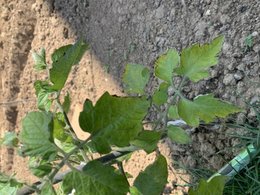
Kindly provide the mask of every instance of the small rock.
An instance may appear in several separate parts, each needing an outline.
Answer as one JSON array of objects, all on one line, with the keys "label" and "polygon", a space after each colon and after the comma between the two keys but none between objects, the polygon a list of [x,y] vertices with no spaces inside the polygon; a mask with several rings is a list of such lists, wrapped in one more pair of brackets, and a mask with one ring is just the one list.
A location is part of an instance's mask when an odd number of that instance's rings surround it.
[{"label": "small rock", "polygon": [[164,13],[165,11],[163,6],[161,6],[156,10],[155,17],[158,19],[162,19],[164,17]]},{"label": "small rock", "polygon": [[231,74],[227,74],[224,76],[223,83],[226,85],[231,85],[235,84],[235,80],[233,75]]},{"label": "small rock", "polygon": [[246,120],[246,115],[243,113],[239,113],[237,116],[236,122],[239,124],[244,124],[244,123]]},{"label": "small rock", "polygon": [[222,157],[215,155],[210,159],[210,162],[209,162],[213,167],[213,168],[217,170],[221,168],[223,166],[224,162],[224,159],[223,161]]},{"label": "small rock", "polygon": [[260,100],[259,96],[255,96],[250,100],[250,104],[253,104],[260,101]]},{"label": "small rock", "polygon": [[211,14],[211,10],[208,10],[205,12],[205,16],[210,16]]},{"label": "small rock", "polygon": [[1,18],[5,20],[6,22],[8,20],[9,16],[9,12],[7,8],[5,8],[2,10],[1,17]]},{"label": "small rock", "polygon": [[225,42],[224,43],[222,47],[223,54],[224,53],[226,53],[230,50],[231,46],[229,43]]},{"label": "small rock", "polygon": [[240,72],[236,72],[234,75],[234,78],[238,81],[242,80],[244,76],[242,73],[243,72],[238,71]]},{"label": "small rock", "polygon": [[258,34],[257,30],[256,32],[255,30],[251,35],[254,37],[256,37]]},{"label": "small rock", "polygon": [[238,94],[241,94],[246,90],[245,85],[243,82],[238,82],[237,85],[237,90]]},{"label": "small rock", "polygon": [[245,65],[246,64],[242,63],[236,67],[238,68],[236,69],[243,71],[245,71]]},{"label": "small rock", "polygon": [[259,44],[255,44],[253,47],[253,49],[256,53],[260,52],[260,45]]},{"label": "small rock", "polygon": [[256,113],[254,109],[252,108],[250,108],[250,110],[248,114],[248,117],[255,117],[256,115]]}]

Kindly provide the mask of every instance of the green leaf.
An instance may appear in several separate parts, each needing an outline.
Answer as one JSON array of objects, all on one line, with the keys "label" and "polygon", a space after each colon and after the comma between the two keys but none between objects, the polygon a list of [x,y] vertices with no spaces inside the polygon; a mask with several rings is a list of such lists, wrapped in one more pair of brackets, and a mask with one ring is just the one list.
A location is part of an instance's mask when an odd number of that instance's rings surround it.
[{"label": "green leaf", "polygon": [[[66,51],[64,55],[59,55],[60,56],[58,57],[52,57],[58,60],[54,61],[53,60],[52,68],[50,71],[50,79],[53,84],[52,89],[57,90],[61,90],[63,87],[66,81],[72,66],[75,64],[77,64],[83,55],[86,50],[88,49],[88,45],[82,42],[84,41],[80,40],[79,41],[75,43],[72,47],[69,47]],[[55,55],[55,56],[59,56],[57,55]]]},{"label": "green leaf", "polygon": [[66,113],[68,113],[70,109],[71,102],[69,93],[67,93],[64,99],[64,101],[62,105],[63,109],[65,112]]},{"label": "green leaf", "polygon": [[4,138],[1,139],[0,144],[2,144],[9,147],[17,147],[18,145],[18,143],[19,141],[15,132],[5,132]]},{"label": "green leaf", "polygon": [[144,195],[139,191],[138,190],[135,186],[131,186],[133,187],[130,187],[130,195]]},{"label": "green leaf", "polygon": [[35,64],[34,63],[34,68],[37,70],[43,70],[47,68],[46,59],[45,49],[43,48],[41,49],[39,54],[33,51],[32,54],[33,59]]},{"label": "green leaf", "polygon": [[145,150],[148,154],[152,152],[156,149],[158,141],[159,141],[161,137],[161,133],[160,132],[144,130],[145,131],[140,132],[136,139],[130,142],[131,144],[139,147]]},{"label": "green leaf", "polygon": [[47,111],[47,113],[50,109],[52,102],[49,98],[49,95],[54,91],[50,89],[50,86],[47,81],[42,81],[38,80],[34,82],[34,87],[36,91],[37,101],[37,105],[40,110]]},{"label": "green leaf", "polygon": [[11,186],[11,184],[9,183],[5,183],[7,184],[0,183],[0,194],[5,195],[16,195],[16,193],[18,189],[19,188],[15,186]]},{"label": "green leaf", "polygon": [[42,177],[50,173],[52,169],[52,167],[51,163],[50,163],[45,160],[39,158],[31,157],[29,160],[29,168],[30,170],[33,174],[34,175],[38,177]]},{"label": "green leaf", "polygon": [[168,118],[173,119],[178,119],[179,117],[178,113],[178,109],[176,105],[172,106],[171,105],[168,111]]},{"label": "green leaf", "polygon": [[46,181],[41,190],[41,195],[56,195],[58,194],[54,191],[56,190],[54,189],[52,184],[48,181]]},{"label": "green leaf", "polygon": [[[79,120],[80,126],[84,131],[91,133],[92,139],[94,141],[100,137],[107,142],[111,145],[115,145],[121,147],[128,146],[130,141],[134,139],[143,128],[142,121],[146,114],[149,106],[149,102],[145,98],[133,97],[122,97],[112,96],[106,92],[97,102],[94,107],[90,100],[86,100],[84,106],[84,110],[80,114]],[[105,144],[99,143],[103,146]],[[105,151],[99,151],[101,153]]]},{"label": "green leaf", "polygon": [[161,155],[159,156],[158,156],[154,163],[150,165],[142,172],[137,177],[134,182],[134,186],[138,189],[138,191],[144,195],[157,195],[162,193],[165,185],[166,185],[167,181],[168,173],[167,166],[167,162],[165,158]]},{"label": "green leaf", "polygon": [[162,104],[166,103],[166,102],[168,98],[168,92],[169,84],[166,83],[166,82],[162,82],[164,83],[161,83],[158,90],[156,91],[155,92],[152,98],[153,99],[153,103],[158,106],[162,105]]},{"label": "green leaf", "polygon": [[212,66],[217,64],[218,60],[217,56],[221,50],[222,44],[224,40],[224,36],[219,36],[211,42],[212,43],[202,45],[196,44],[190,47],[183,50],[181,54],[180,65],[175,71],[178,74],[189,78],[191,81],[196,82],[209,76],[207,69]]},{"label": "green leaf", "polygon": [[180,59],[178,52],[174,49],[170,49],[166,54],[162,55],[156,60],[155,65],[155,76],[165,81],[169,84],[172,84],[173,73],[174,69],[178,66]]},{"label": "green leaf", "polygon": [[144,89],[149,80],[150,74],[149,69],[139,64],[127,64],[123,76],[123,81],[126,87],[125,86],[125,91],[126,89],[127,93],[131,94],[135,93],[143,95],[145,93]]},{"label": "green leaf", "polygon": [[7,195],[16,195],[17,190],[22,187],[23,184],[19,182],[15,179],[2,173],[0,173],[0,194]]},{"label": "green leaf", "polygon": [[52,62],[56,62],[61,58],[65,56],[65,55],[68,51],[68,50],[72,48],[73,46],[72,44],[68,44],[68,45],[63,46],[58,49],[55,50],[51,56]]},{"label": "green leaf", "polygon": [[223,193],[224,188],[225,184],[226,177],[224,176],[216,176],[209,182],[203,179],[200,181],[199,185],[196,190],[190,188],[188,194],[191,195],[222,195]]},{"label": "green leaf", "polygon": [[199,125],[199,121],[202,120],[207,123],[211,122],[217,117],[221,117],[223,118],[230,114],[235,113],[241,111],[241,109],[235,106],[220,100],[213,97],[213,95],[202,95],[195,98],[194,101],[190,101],[185,99],[181,99],[178,104],[178,111],[179,115],[187,124],[191,126],[196,127]]},{"label": "green leaf", "polygon": [[[59,59],[60,61],[60,58],[64,57],[69,50],[73,48],[73,45],[72,44],[68,44],[68,45],[63,46],[58,49],[55,50],[51,57],[53,63],[58,61]],[[89,47],[90,46],[86,45],[84,46],[88,48],[85,48],[83,47],[80,52],[80,53],[77,57],[74,64],[78,64],[83,56],[85,52]]]},{"label": "green leaf", "polygon": [[124,176],[120,174],[116,174],[114,167],[108,165],[104,165],[100,162],[96,161],[90,161],[84,168],[82,173],[73,171],[65,176],[62,185],[63,185],[63,189],[66,194],[70,193],[75,188],[75,194],[80,195],[99,195],[104,194],[111,195],[115,194],[116,195],[123,195],[127,194],[129,187],[128,183]]},{"label": "green leaf", "polygon": [[187,133],[181,128],[176,126],[170,125],[171,126],[167,127],[167,133],[168,137],[172,140],[171,141],[181,144],[187,144],[191,142],[191,139]]},{"label": "green leaf", "polygon": [[54,154],[56,153],[56,148],[54,144],[53,143],[52,133],[53,127],[52,116],[50,113],[40,112],[31,112],[23,119],[23,123],[22,121],[23,126],[22,130],[20,134],[20,139],[23,145],[22,149],[25,155],[28,156],[44,156]]}]

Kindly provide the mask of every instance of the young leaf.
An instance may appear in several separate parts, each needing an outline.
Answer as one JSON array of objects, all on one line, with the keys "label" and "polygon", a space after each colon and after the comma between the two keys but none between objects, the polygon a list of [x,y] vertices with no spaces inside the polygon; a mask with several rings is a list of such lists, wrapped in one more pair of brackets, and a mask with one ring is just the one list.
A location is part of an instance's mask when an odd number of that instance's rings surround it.
[{"label": "young leaf", "polygon": [[131,94],[136,93],[141,95],[145,94],[144,89],[149,80],[150,74],[149,69],[139,64],[127,64],[123,76],[123,81],[126,86],[125,89],[127,92],[127,93]]},{"label": "young leaf", "polygon": [[71,102],[69,93],[67,93],[64,99],[64,101],[62,105],[63,108],[66,114],[67,113],[69,112]]},{"label": "young leaf", "polygon": [[155,65],[155,76],[165,81],[169,84],[172,84],[173,73],[174,69],[178,66],[180,59],[178,52],[174,49],[170,49],[166,54],[162,55],[156,60]]},{"label": "young leaf", "polygon": [[155,161],[154,163],[150,165],[142,172],[137,177],[134,182],[134,186],[136,187],[138,191],[144,195],[156,195],[161,194],[167,182],[168,173],[167,166],[167,162],[165,158],[161,154]]},{"label": "young leaf", "polygon": [[52,169],[52,167],[50,163],[49,163],[45,160],[33,157],[31,157],[29,161],[29,168],[30,170],[34,175],[38,177],[42,177],[50,173]]},{"label": "young leaf", "polygon": [[83,169],[83,173],[73,171],[66,175],[62,183],[63,189],[66,194],[70,193],[74,188],[75,194],[94,195],[108,194],[123,195],[127,194],[129,187],[128,183],[124,176],[120,174],[115,173],[115,168],[108,165],[104,165],[100,162],[96,161],[90,161]]},{"label": "young leaf", "polygon": [[140,132],[136,139],[130,142],[131,144],[139,147],[145,150],[148,154],[152,152],[156,149],[158,141],[159,141],[161,137],[161,133],[160,132],[144,130],[145,131]]},{"label": "young leaf", "polygon": [[[134,139],[142,129],[142,121],[147,112],[149,106],[149,102],[145,98],[133,97],[122,97],[112,96],[106,92],[97,102],[95,106],[93,106],[91,100],[86,100],[84,106],[84,110],[80,114],[79,120],[80,126],[84,131],[91,133],[92,139],[94,141],[100,137],[111,145],[115,145],[121,147],[128,146],[130,141]],[[100,153],[105,152],[103,151],[99,151]],[[103,145],[105,144],[99,143]]]},{"label": "young leaf", "polygon": [[161,83],[158,90],[156,91],[155,92],[152,98],[153,99],[153,103],[158,106],[162,105],[162,104],[166,103],[168,96],[168,92],[169,84],[165,83],[167,82],[162,82],[164,83]]},{"label": "young leaf", "polygon": [[223,193],[224,188],[225,184],[226,177],[224,176],[216,176],[210,182],[206,182],[208,181],[202,179],[199,184],[199,185],[196,190],[192,189],[189,189],[188,195],[222,195]]},{"label": "young leaf", "polygon": [[18,145],[18,143],[19,141],[15,132],[5,132],[4,138],[3,138],[0,140],[0,144],[2,144],[9,147],[17,147]]},{"label": "young leaf", "polygon": [[181,128],[176,126],[170,125],[167,129],[167,133],[168,137],[172,140],[171,141],[181,144],[187,144],[191,142],[191,139],[187,133]]},{"label": "young leaf", "polygon": [[56,148],[53,142],[53,139],[51,135],[52,127],[52,116],[50,113],[40,112],[30,112],[23,120],[23,126],[22,130],[20,134],[20,139],[23,145],[22,149],[25,155],[28,156],[44,156],[54,154],[56,153]]},{"label": "young leaf", "polygon": [[211,43],[202,45],[196,44],[192,46],[189,48],[184,49],[181,54],[180,65],[175,71],[178,74],[189,78],[191,81],[196,82],[204,78],[208,77],[208,73],[207,69],[212,66],[217,64],[218,62],[217,56],[221,50],[222,45],[224,38],[225,37],[221,36],[212,41]]},{"label": "young leaf", "polygon": [[144,195],[139,191],[138,190],[135,186],[131,186],[130,189],[130,195]]},{"label": "young leaf", "polygon": [[47,181],[42,187],[41,191],[41,195],[57,195],[57,193],[56,193],[54,188],[50,181]]},{"label": "young leaf", "polygon": [[13,186],[9,183],[4,183],[6,184],[0,183],[0,194],[7,195],[16,195],[16,193],[18,189],[18,187],[14,186]]},{"label": "young leaf", "polygon": [[53,62],[52,67],[52,68],[50,71],[50,79],[53,84],[52,89],[57,90],[61,90],[63,87],[66,81],[72,66],[77,63],[78,63],[80,59],[83,55],[86,50],[88,49],[88,45],[86,44],[81,40],[80,40],[73,45],[73,46],[68,48],[63,56],[60,56],[57,60]]},{"label": "young leaf", "polygon": [[45,50],[46,49],[42,48],[39,54],[33,51],[32,56],[35,64],[34,67],[37,70],[43,70],[47,68],[46,59]]},{"label": "young leaf", "polygon": [[52,101],[49,99],[49,95],[54,91],[50,89],[50,86],[47,81],[42,81],[38,80],[34,82],[34,87],[36,91],[37,101],[37,105],[40,110],[47,111],[47,113],[50,109]]},{"label": "young leaf", "polygon": [[22,187],[23,184],[19,182],[15,179],[9,176],[5,175],[2,173],[0,173],[0,194],[7,195],[16,195],[17,190],[21,187]]},{"label": "young leaf", "polygon": [[181,118],[189,125],[195,127],[199,126],[199,121],[202,120],[206,122],[207,123],[211,122],[217,117],[226,117],[227,115],[241,111],[241,109],[235,106],[220,100],[213,97],[213,95],[201,95],[194,99],[194,101],[190,101],[185,99],[181,99],[178,104],[178,113]]},{"label": "young leaf", "polygon": [[178,113],[178,109],[176,105],[172,106],[174,105],[170,106],[168,113],[168,117],[171,119],[178,119],[179,117]]}]

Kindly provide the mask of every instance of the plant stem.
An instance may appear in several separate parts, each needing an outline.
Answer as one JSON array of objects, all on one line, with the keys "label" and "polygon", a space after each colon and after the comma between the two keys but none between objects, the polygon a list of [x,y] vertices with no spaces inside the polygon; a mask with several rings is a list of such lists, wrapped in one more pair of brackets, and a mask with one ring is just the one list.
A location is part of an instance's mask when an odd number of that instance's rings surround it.
[{"label": "plant stem", "polygon": [[[77,135],[76,135],[74,130],[69,120],[67,115],[62,106],[59,100],[59,93],[58,96],[56,100],[56,104],[59,109],[62,113],[64,117],[65,123],[68,128],[71,135],[72,135],[73,139],[80,143],[82,142],[82,141],[78,139]],[[85,162],[88,162],[89,160],[89,159],[85,153],[84,150],[83,151],[80,147],[79,150]]]},{"label": "plant stem", "polygon": [[179,96],[186,99],[181,93],[180,90],[183,86],[186,80],[186,77],[183,77],[180,83],[177,88],[176,90],[173,85],[172,83],[171,87],[174,89],[174,93],[175,91],[173,98],[171,102],[166,102],[165,111],[162,113],[164,114],[162,119],[163,125],[162,129],[165,129],[167,126],[168,119],[168,115],[169,109],[170,107],[177,97],[178,96]]},{"label": "plant stem", "polygon": [[121,162],[117,162],[118,167],[120,171],[125,178],[128,183],[129,187],[130,185],[127,178],[126,174],[123,167],[123,163],[120,161]]}]

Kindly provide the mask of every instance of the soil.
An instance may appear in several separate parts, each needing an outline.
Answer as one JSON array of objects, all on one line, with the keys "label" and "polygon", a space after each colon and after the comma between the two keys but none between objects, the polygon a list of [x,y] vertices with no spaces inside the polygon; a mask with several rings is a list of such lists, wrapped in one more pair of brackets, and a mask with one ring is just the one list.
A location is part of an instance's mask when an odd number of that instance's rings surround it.
[{"label": "soil", "polygon": [[[119,95],[123,94],[121,78],[125,63],[140,63],[152,69],[156,58],[168,49],[173,47],[180,51],[184,48],[196,42],[203,43],[208,42],[219,35],[225,35],[225,40],[218,65],[210,69],[210,78],[197,83],[188,85],[184,91],[188,98],[193,98],[199,94],[212,93],[216,96],[245,108],[245,102],[254,102],[259,101],[260,95],[260,2],[248,0],[178,0],[174,1],[168,0],[136,0],[132,1],[122,0],[115,1],[111,0],[88,1],[77,0],[73,1],[65,0],[0,0],[0,127],[1,137],[7,131],[20,131],[22,118],[30,111],[36,109],[35,93],[33,87],[33,82],[45,76],[34,71],[31,50],[38,50],[42,47],[46,48],[48,60],[55,48],[74,42],[81,36],[91,45],[91,49],[83,58],[79,65],[74,68],[64,91],[68,90],[72,97],[72,109],[69,115],[75,128],[80,129],[77,125],[77,116],[85,99],[89,98],[95,102],[105,91]],[[164,140],[160,147],[170,163],[176,161],[193,168],[201,165],[217,170],[238,152],[233,148],[239,141],[226,135],[235,131],[241,134],[245,133],[238,129],[230,129],[219,123],[211,125],[202,126],[196,129],[188,129],[194,142],[188,146],[181,146],[170,143],[169,140]],[[35,180],[26,169],[26,161],[18,157],[13,149],[7,148],[0,148],[0,171],[8,173],[16,172],[18,177],[30,181]],[[133,159],[125,166],[134,176],[153,160],[154,154],[147,156],[142,153],[137,153]],[[174,184],[184,182],[171,167],[169,181],[165,194],[182,194],[179,188],[175,188]],[[231,119],[241,123],[256,117],[253,109],[247,109]],[[158,84],[154,83],[147,87],[148,93]],[[79,129],[79,134],[82,139],[85,135]],[[252,44],[246,42],[251,36]]]}]

